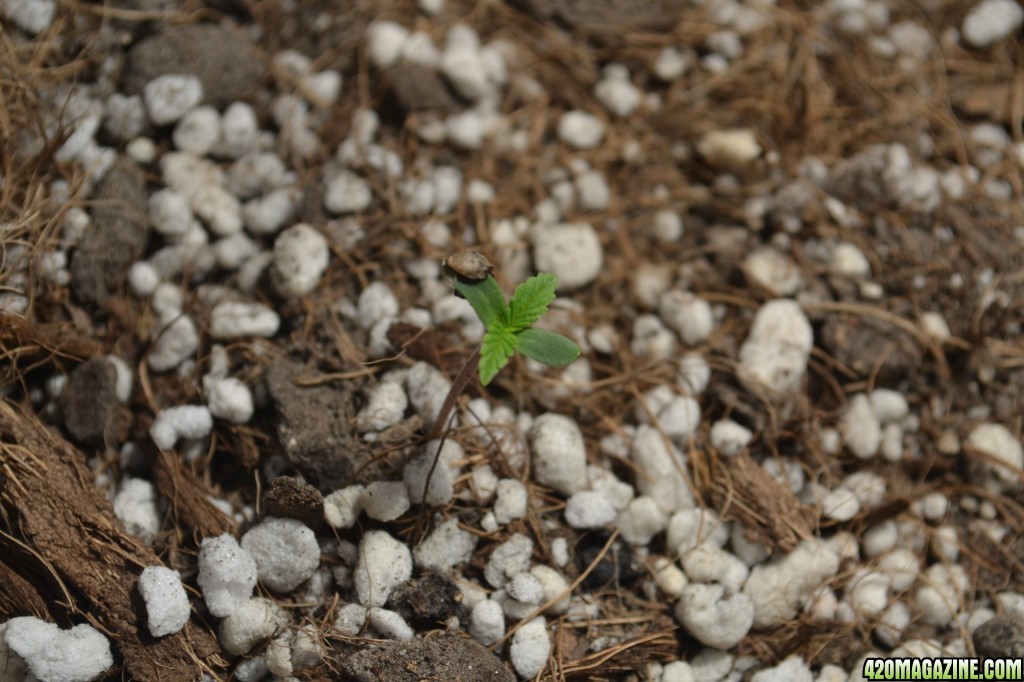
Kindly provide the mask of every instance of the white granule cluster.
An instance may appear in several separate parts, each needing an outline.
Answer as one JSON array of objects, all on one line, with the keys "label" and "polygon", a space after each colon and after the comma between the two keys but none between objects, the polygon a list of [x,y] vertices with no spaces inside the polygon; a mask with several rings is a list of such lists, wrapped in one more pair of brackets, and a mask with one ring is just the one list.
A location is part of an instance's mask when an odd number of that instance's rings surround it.
[{"label": "white granule cluster", "polygon": [[242,537],[241,546],[256,562],[258,580],[271,590],[282,593],[289,593],[311,577],[319,565],[320,549],[313,531],[296,519],[268,517],[259,524],[253,527]]},{"label": "white granule cluster", "polygon": [[161,566],[151,566],[144,569],[139,579],[139,590],[146,607],[148,629],[153,637],[160,637],[178,632],[182,629],[188,620],[190,612],[189,600],[181,581],[181,576],[177,571]]},{"label": "white granule cluster", "polygon": [[539,272],[552,272],[559,278],[559,290],[572,290],[590,283],[599,275],[603,264],[603,248],[594,227],[588,223],[568,223],[559,225],[539,227],[532,235],[535,264]]},{"label": "white granule cluster", "polygon": [[376,481],[367,485],[361,494],[360,499],[363,510],[369,518],[383,522],[392,521],[400,517],[409,509],[411,505],[407,487],[403,482],[381,481]]},{"label": "white granule cluster", "polygon": [[250,554],[239,546],[238,542],[230,535],[225,534],[214,538],[206,538],[202,542],[198,559],[198,572],[197,583],[202,591],[204,600],[211,614],[217,617],[226,617],[248,601],[257,582],[257,569],[256,562]]},{"label": "white granule cluster", "polygon": [[362,511],[361,494],[365,487],[357,484],[334,491],[324,497],[324,512],[327,523],[334,528],[343,529],[352,528]]},{"label": "white granule cluster", "polygon": [[353,575],[354,584],[360,604],[370,607],[384,605],[393,589],[408,580],[412,576],[413,558],[408,546],[392,537],[384,531],[367,531],[359,545],[359,554]]},{"label": "white granule cluster", "polygon": [[192,74],[170,74],[157,77],[143,87],[143,99],[151,121],[154,125],[163,126],[176,122],[202,101],[204,94],[202,84],[198,77]]},{"label": "white granule cluster", "polygon": [[219,630],[219,639],[225,650],[233,655],[245,655],[256,645],[272,636],[282,623],[283,618],[272,601],[259,597],[245,599],[221,622]]},{"label": "white granule cluster", "polygon": [[211,432],[213,424],[212,415],[207,407],[203,405],[183,405],[162,410],[157,416],[150,429],[150,435],[157,447],[163,450],[172,449],[179,439],[196,439],[205,437]]},{"label": "white granule cluster", "polygon": [[489,584],[496,588],[503,588],[513,576],[528,569],[533,548],[533,541],[522,534],[515,533],[506,541],[497,547],[491,555],[484,569],[485,578]]},{"label": "white granule cluster", "polygon": [[728,589],[720,584],[702,584],[694,583],[683,588],[682,595],[675,608],[676,616],[690,634],[706,645],[723,650],[733,647],[748,633],[754,621],[754,602],[747,594]]},{"label": "white granule cluster", "polygon": [[113,506],[115,514],[129,532],[145,539],[150,539],[159,531],[162,520],[157,493],[154,484],[144,479],[125,476],[122,480],[117,494],[114,499]]},{"label": "white granule cluster", "polygon": [[56,682],[82,682],[96,678],[114,664],[109,642],[105,636],[90,625],[80,624],[63,631],[57,624],[46,622],[31,616],[11,618],[0,627],[4,648],[14,653],[4,663],[16,669],[17,665],[16,658],[21,658],[31,675],[18,679],[28,678]]},{"label": "white granule cluster", "polygon": [[684,474],[686,470],[686,462],[683,454],[656,429],[643,423],[638,428],[630,451],[634,462],[643,474],[637,477],[636,485],[640,494],[651,497],[663,512],[668,513],[694,507],[694,500]]},{"label": "white granule cluster", "polygon": [[275,240],[271,273],[274,286],[280,295],[287,298],[300,297],[310,293],[315,289],[328,265],[330,254],[327,242],[324,236],[308,224],[300,223],[282,232]]},{"label": "white granule cluster", "polygon": [[356,417],[356,426],[361,431],[380,431],[396,424],[402,420],[408,405],[408,399],[405,391],[400,384],[390,381],[385,381],[370,389],[366,404]]},{"label": "white granule cluster", "polygon": [[477,536],[459,527],[458,519],[452,518],[438,525],[432,533],[416,548],[414,553],[416,564],[420,569],[441,572],[445,572],[469,560],[477,543]]},{"label": "white granule cluster", "polygon": [[747,339],[740,348],[739,355],[740,365],[739,376],[744,383],[758,387],[767,388],[779,394],[790,394],[800,385],[806,372],[807,364],[813,344],[813,331],[806,316],[795,301],[784,299],[778,299],[765,303],[756,315]]},{"label": "white granule cluster", "polygon": [[743,590],[754,602],[754,626],[760,628],[769,627],[791,619],[795,616],[802,602],[820,585],[837,574],[839,567],[839,557],[820,540],[805,540],[792,552],[773,561],[753,568]]},{"label": "white granule cluster", "polygon": [[582,433],[575,421],[563,415],[548,413],[535,419],[528,435],[530,446],[534,460],[534,476],[538,483],[551,488],[565,495],[571,495],[582,490],[586,481],[586,453]]},{"label": "white granule cluster", "polygon": [[604,137],[604,125],[602,121],[592,114],[583,111],[575,110],[562,115],[558,124],[557,133],[560,140],[571,147],[582,150],[595,148]]},{"label": "white granule cluster", "polygon": [[1024,21],[1024,10],[1015,0],[983,0],[975,5],[964,18],[961,29],[962,38],[967,45],[979,49],[987,48],[1016,32]]},{"label": "white granule cluster", "polygon": [[445,505],[453,499],[455,481],[461,470],[461,466],[457,463],[464,458],[464,451],[457,441],[449,438],[443,441],[435,440],[428,442],[422,452],[407,463],[403,470],[403,479],[409,491],[410,498],[415,504],[423,503],[433,506]]},{"label": "white granule cluster", "polygon": [[233,301],[227,301],[218,304],[211,312],[210,335],[217,339],[232,339],[250,336],[269,338],[276,334],[280,325],[280,318],[277,313],[264,304]]},{"label": "white granule cluster", "polygon": [[251,391],[247,385],[239,379],[231,377],[218,378],[207,375],[203,380],[203,389],[209,411],[213,416],[238,424],[247,423],[252,416],[255,408]]},{"label": "white granule cluster", "polygon": [[598,528],[609,524],[617,518],[617,512],[605,495],[595,491],[582,491],[572,495],[567,502],[565,513],[565,518],[570,527],[579,529]]},{"label": "white granule cluster", "polygon": [[980,452],[981,456],[972,460],[972,468],[978,472],[977,476],[998,491],[1007,490],[1020,485],[1017,473],[1024,465],[1024,446],[1004,425],[988,422],[976,426],[967,437],[966,444]]}]

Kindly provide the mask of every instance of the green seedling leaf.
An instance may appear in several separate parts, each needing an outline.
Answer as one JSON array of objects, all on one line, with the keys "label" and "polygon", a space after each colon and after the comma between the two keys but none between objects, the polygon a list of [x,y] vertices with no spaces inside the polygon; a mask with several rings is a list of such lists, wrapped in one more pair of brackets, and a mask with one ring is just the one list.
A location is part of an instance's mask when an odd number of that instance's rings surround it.
[{"label": "green seedling leaf", "polygon": [[566,366],[578,358],[581,352],[578,346],[571,340],[561,335],[548,331],[532,328],[528,328],[516,333],[517,350],[527,357],[551,366],[560,367]]},{"label": "green seedling leaf", "polygon": [[488,385],[493,378],[508,362],[511,356],[517,351],[517,337],[501,325],[498,325],[489,329],[483,338],[480,355],[479,371],[480,381],[483,386]]},{"label": "green seedling leaf", "polygon": [[555,293],[558,283],[558,278],[552,273],[541,273],[530,278],[517,286],[508,306],[509,311],[508,324],[513,332],[524,330],[540,319],[546,312],[550,304],[555,298]]},{"label": "green seedling leaf", "polygon": [[471,281],[460,278],[454,278],[454,288],[469,302],[480,319],[488,330],[498,327],[503,327],[507,324],[508,310],[503,293],[493,276],[489,275],[481,281]]}]

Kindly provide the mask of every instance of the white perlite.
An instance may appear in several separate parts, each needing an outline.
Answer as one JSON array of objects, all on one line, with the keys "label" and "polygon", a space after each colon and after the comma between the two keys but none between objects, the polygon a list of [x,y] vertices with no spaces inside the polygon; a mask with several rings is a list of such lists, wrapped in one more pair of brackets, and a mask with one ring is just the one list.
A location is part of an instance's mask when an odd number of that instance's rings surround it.
[{"label": "white perlite", "polygon": [[220,116],[216,109],[211,106],[199,106],[185,113],[177,123],[172,135],[172,139],[176,148],[200,156],[204,156],[214,148],[220,137]]},{"label": "white perlite", "polygon": [[835,276],[851,279],[861,279],[871,276],[871,267],[869,261],[860,249],[852,243],[843,242],[836,245],[832,250],[828,267],[831,274]]},{"label": "white perlite", "polygon": [[161,316],[161,325],[153,329],[153,343],[147,356],[147,361],[151,369],[157,372],[164,372],[175,368],[192,356],[197,350],[199,341],[198,334],[195,324],[189,316],[182,314],[175,313]]},{"label": "white perlite", "polygon": [[469,560],[477,542],[477,537],[470,532],[460,529],[457,518],[452,518],[437,526],[433,532],[416,548],[414,553],[417,566],[424,570],[443,572],[449,571],[456,566]]},{"label": "white perlite", "polygon": [[970,46],[979,49],[985,49],[1016,32],[1024,21],[1024,11],[1015,0],[983,0],[974,6],[963,20],[962,29],[963,40]]},{"label": "white perlite", "polygon": [[528,492],[526,486],[516,479],[502,479],[495,485],[496,497],[494,505],[494,515],[498,523],[506,524],[513,520],[525,516],[528,505]]},{"label": "white perlite", "polygon": [[231,301],[227,301],[217,305],[211,313],[210,332],[211,336],[217,339],[231,339],[249,336],[269,338],[276,334],[280,325],[280,318],[276,312],[263,304]]},{"label": "white perlite", "polygon": [[684,344],[692,346],[704,342],[711,334],[714,324],[713,312],[709,303],[689,292],[676,289],[669,291],[660,298],[658,307],[660,316],[668,326],[675,330]]},{"label": "white perlite", "polygon": [[604,124],[595,116],[584,111],[574,110],[564,113],[559,120],[557,131],[558,138],[564,143],[580,150],[591,149],[597,146],[604,137]]},{"label": "white perlite", "polygon": [[729,419],[722,419],[715,422],[711,427],[710,438],[712,446],[718,453],[727,457],[732,457],[740,453],[752,440],[753,435],[750,430],[738,423]]},{"label": "white perlite", "polygon": [[388,21],[376,21],[367,28],[367,54],[371,62],[379,68],[385,68],[394,64],[399,60],[409,35],[409,31],[396,22]]},{"label": "white perlite", "polygon": [[353,580],[359,601],[362,605],[370,607],[384,605],[393,589],[410,578],[412,574],[413,564],[412,555],[407,545],[393,538],[385,531],[368,531],[359,544],[359,556],[354,569]]},{"label": "white perlite", "polygon": [[586,483],[586,452],[582,434],[576,422],[561,414],[547,413],[535,419],[528,434],[531,451],[533,455],[534,476],[538,483],[551,488],[565,495],[571,495],[582,490]]},{"label": "white perlite", "polygon": [[190,608],[188,597],[181,582],[181,577],[178,571],[162,566],[151,566],[144,569],[139,579],[139,590],[146,607],[148,629],[153,637],[160,637],[178,632],[183,628],[189,618]]},{"label": "white perlite", "polygon": [[756,315],[748,337],[741,347],[739,355],[740,363],[739,376],[744,383],[753,388],[766,388],[778,394],[788,394],[799,386],[804,376],[813,343],[813,331],[807,318],[795,301],[784,299],[777,299],[764,304]]},{"label": "white perlite", "polygon": [[550,272],[556,275],[559,281],[558,287],[560,291],[576,289],[592,282],[600,273],[603,263],[603,249],[596,231],[589,223],[578,222],[549,226],[537,225],[532,233],[535,266],[539,272]]},{"label": "white perlite", "polygon": [[238,424],[243,424],[249,421],[255,409],[252,394],[248,386],[240,380],[232,377],[224,378],[218,378],[207,376],[203,380],[203,388],[208,408],[213,416],[222,419]]},{"label": "white perlite", "polygon": [[473,606],[470,613],[469,626],[469,632],[479,643],[485,646],[490,646],[502,638],[505,633],[505,617],[501,604],[491,599],[484,599]]},{"label": "white perlite", "polygon": [[516,532],[506,541],[497,547],[491,555],[484,569],[484,577],[490,585],[496,588],[504,588],[511,577],[528,569],[534,542],[529,538]]},{"label": "white perlite", "polygon": [[170,237],[178,237],[184,235],[188,229],[192,220],[192,212],[188,200],[172,189],[164,188],[153,193],[148,199],[148,217],[150,225],[162,235]]},{"label": "white perlite", "polygon": [[647,545],[653,537],[667,526],[668,518],[651,496],[642,495],[631,500],[625,510],[621,512],[615,522],[620,531],[621,537],[631,545],[640,546]]},{"label": "white perlite", "polygon": [[[63,631],[58,625],[30,616],[12,618],[2,625],[2,633],[6,646],[23,660],[31,674],[30,678],[46,682],[86,682],[99,676],[113,664],[113,659],[107,638],[90,625],[80,624]],[[17,679],[3,675],[4,679]]]},{"label": "white perlite", "polygon": [[770,627],[794,618],[802,603],[822,583],[835,576],[839,568],[839,557],[824,543],[818,540],[804,540],[792,552],[773,561],[753,568],[743,590],[754,602],[754,626],[758,628]]},{"label": "white perlite", "polygon": [[[460,444],[453,439],[446,439],[441,446],[442,440],[432,440],[427,443],[420,455],[410,460],[403,469],[403,481],[408,488],[410,501],[418,504],[425,503],[431,506],[442,506],[448,504],[454,496],[454,484],[461,471],[461,467],[455,463],[464,458],[464,452]],[[438,456],[438,447],[442,450]],[[437,456],[437,465],[433,465]]]},{"label": "white perlite", "polygon": [[3,0],[0,4],[0,15],[9,20],[22,30],[32,35],[37,35],[47,30],[50,26],[54,17],[57,5],[53,0]]},{"label": "white perlite", "polygon": [[360,498],[364,510],[369,518],[383,522],[390,522],[402,516],[410,507],[410,501],[407,487],[403,482],[393,481],[376,481],[369,484],[363,491]]},{"label": "white perlite", "polygon": [[681,599],[676,604],[675,615],[691,635],[706,645],[724,650],[736,645],[749,631],[754,621],[754,603],[746,593],[728,591],[720,584],[690,584],[683,588]]},{"label": "white perlite", "polygon": [[325,189],[324,198],[324,207],[333,214],[359,213],[369,207],[373,198],[373,193],[369,184],[362,178],[349,171],[343,171],[329,181]]},{"label": "white perlite", "polygon": [[166,450],[173,448],[180,438],[193,439],[201,438],[209,435],[213,425],[213,419],[209,409],[204,405],[183,405],[162,410],[157,416],[150,429],[150,436],[159,449]]},{"label": "white perlite", "polygon": [[363,432],[372,431],[381,431],[401,421],[408,405],[408,401],[405,391],[400,384],[390,381],[386,381],[370,389],[366,405],[356,416],[356,425],[358,430]]},{"label": "white perlite", "polygon": [[150,119],[154,125],[161,126],[176,122],[202,101],[204,93],[202,84],[198,77],[192,74],[170,74],[157,77],[143,87],[143,97]]},{"label": "white perlite", "polygon": [[320,552],[315,535],[311,529],[295,519],[268,517],[251,529],[242,537],[241,546],[256,561],[258,578],[268,589],[282,593],[289,593],[314,574],[319,564]]},{"label": "white perlite", "polygon": [[144,539],[149,540],[159,531],[162,519],[158,504],[158,498],[155,486],[148,480],[126,476],[122,480],[117,494],[113,501],[113,506],[115,514],[124,525],[127,531]]},{"label": "white perlite", "polygon": [[303,297],[315,288],[328,265],[330,253],[326,239],[309,224],[300,223],[282,232],[275,241],[274,256],[271,273],[273,282],[279,294],[287,298]]},{"label": "white perlite", "polygon": [[369,624],[376,632],[389,639],[404,641],[412,640],[414,632],[398,612],[378,607],[372,607],[368,609]]},{"label": "white perlite", "polygon": [[698,141],[696,147],[698,153],[714,166],[727,169],[742,168],[750,164],[760,156],[762,149],[758,142],[754,131],[750,129],[726,129],[706,132]]},{"label": "white perlite", "polygon": [[698,583],[718,583],[731,591],[739,590],[749,575],[749,570],[745,563],[734,555],[710,542],[700,544],[682,555],[681,563],[689,579]]},{"label": "white perlite", "polygon": [[[751,682],[810,682],[814,679],[810,668],[801,656],[794,655],[787,658],[777,665],[773,667],[760,670],[751,676]],[[842,672],[844,681],[847,673]]]},{"label": "white perlite", "polygon": [[337,610],[333,627],[339,633],[347,636],[354,637],[359,634],[367,618],[368,609],[361,604],[341,604]]},{"label": "white perlite", "polygon": [[683,455],[672,445],[652,426],[643,424],[638,427],[631,449],[632,458],[637,468],[637,488],[641,495],[646,495],[653,498],[663,512],[669,513],[694,506],[694,500],[685,477],[686,463]]},{"label": "white perlite", "polygon": [[847,449],[860,459],[870,459],[876,455],[881,444],[882,434],[881,424],[869,398],[866,394],[860,393],[852,397],[841,421],[840,428]]},{"label": "white perlite", "polygon": [[1004,490],[1021,485],[1017,472],[1024,466],[1024,448],[1019,440],[1005,426],[995,423],[984,423],[975,427],[970,433],[966,441],[967,445],[980,451],[986,459],[979,457],[972,458],[973,468],[989,479],[997,489]]},{"label": "white perlite", "polygon": [[565,519],[570,527],[579,529],[598,528],[609,524],[615,520],[617,512],[605,495],[595,491],[582,491],[572,495],[568,500],[565,510]]},{"label": "white perlite", "polygon": [[545,617],[539,616],[522,626],[513,636],[510,651],[510,658],[514,668],[521,678],[532,679],[541,671],[547,662],[551,645]]},{"label": "white perlite", "polygon": [[257,568],[256,563],[250,554],[241,548],[232,536],[225,534],[214,538],[207,538],[203,540],[198,558],[198,573],[197,582],[203,594],[204,600],[211,614],[216,617],[224,617],[229,615],[249,600],[257,581]]},{"label": "white perlite", "polygon": [[327,495],[324,499],[324,512],[327,523],[334,528],[344,529],[351,528],[355,523],[362,510],[361,493],[365,488],[358,484],[337,490]]},{"label": "white perlite", "polygon": [[225,650],[234,655],[243,655],[259,643],[272,636],[279,626],[281,618],[274,603],[267,599],[256,597],[247,599],[222,621],[219,630],[219,639]]}]

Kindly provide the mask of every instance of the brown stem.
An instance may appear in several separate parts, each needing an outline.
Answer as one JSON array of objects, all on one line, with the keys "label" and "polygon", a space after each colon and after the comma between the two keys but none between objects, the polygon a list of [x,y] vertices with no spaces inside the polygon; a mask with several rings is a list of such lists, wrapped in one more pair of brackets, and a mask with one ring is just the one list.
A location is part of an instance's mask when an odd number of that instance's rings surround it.
[{"label": "brown stem", "polygon": [[442,436],[424,484],[422,503],[426,505],[427,493],[432,477],[439,461],[440,455],[447,437],[448,430],[446,426],[450,416],[460,396],[477,370],[480,360],[480,350],[478,346],[467,360],[454,380],[436,419],[430,435],[430,440]]}]

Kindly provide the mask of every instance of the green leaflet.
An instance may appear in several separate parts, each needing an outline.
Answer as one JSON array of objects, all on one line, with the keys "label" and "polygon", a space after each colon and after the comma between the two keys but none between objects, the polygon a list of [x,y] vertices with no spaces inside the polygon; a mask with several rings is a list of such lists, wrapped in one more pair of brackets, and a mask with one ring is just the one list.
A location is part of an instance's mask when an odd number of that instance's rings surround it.
[{"label": "green leaflet", "polygon": [[516,352],[517,344],[517,337],[503,327],[498,326],[488,331],[482,341],[479,369],[481,384],[487,386],[493,378],[508,362],[511,356]]},{"label": "green leaflet", "polygon": [[507,324],[508,310],[503,293],[493,276],[488,275],[483,281],[473,282],[456,278],[454,282],[455,289],[469,302],[480,319],[488,330],[499,326],[503,327]]},{"label": "green leaflet", "polygon": [[562,367],[566,366],[578,358],[581,352],[578,346],[571,340],[561,335],[547,331],[533,328],[523,330],[516,335],[517,345],[517,350],[527,357],[555,367]]},{"label": "green leaflet", "polygon": [[512,331],[516,332],[528,328],[543,316],[547,311],[549,305],[555,298],[555,293],[558,283],[558,279],[554,274],[542,273],[530,278],[516,287],[514,294],[509,303],[508,323]]},{"label": "green leaflet", "polygon": [[530,358],[552,366],[564,367],[580,356],[580,349],[569,339],[561,335],[530,327],[543,316],[554,299],[558,283],[557,277],[549,273],[541,273],[520,284],[508,304],[495,278],[489,275],[479,282],[457,277],[453,279],[454,287],[470,304],[487,329],[480,349],[479,375],[481,384],[486,386],[517,351]]}]

